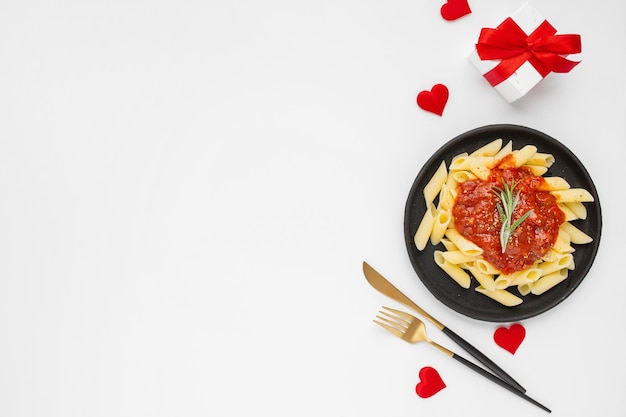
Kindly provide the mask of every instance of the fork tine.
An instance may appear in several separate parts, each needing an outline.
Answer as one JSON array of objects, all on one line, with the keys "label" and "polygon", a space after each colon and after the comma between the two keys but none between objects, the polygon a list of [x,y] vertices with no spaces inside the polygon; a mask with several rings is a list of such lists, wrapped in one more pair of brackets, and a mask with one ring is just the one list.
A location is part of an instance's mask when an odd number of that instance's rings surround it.
[{"label": "fork tine", "polygon": [[388,311],[379,310],[379,313],[383,314],[393,320],[393,322],[398,324],[398,325],[408,329],[412,322],[412,318],[409,314],[409,317],[404,317],[404,315],[395,314],[395,315],[388,312],[389,311],[396,313],[402,313],[402,311],[390,309],[389,307],[384,307],[383,305],[383,309],[387,309]]},{"label": "fork tine", "polygon": [[410,314],[403,311],[397,310],[389,307],[383,306],[382,308],[386,310],[390,311],[401,317],[401,318],[409,324],[414,320],[415,320],[415,317]]},{"label": "fork tine", "polygon": [[391,320],[385,317],[380,316],[376,316],[376,319],[377,318],[397,329],[403,333],[408,329],[408,323],[407,323],[392,316],[387,315],[383,312],[380,312],[385,315],[394,320]]},{"label": "fork tine", "polygon": [[[408,328],[411,324],[411,320],[408,320],[401,316],[392,314],[386,311],[380,310],[379,313],[393,320],[393,322],[405,328]],[[383,307],[384,310],[387,307]]]},{"label": "fork tine", "polygon": [[374,322],[398,337],[402,338],[404,334],[404,333],[396,328],[389,325],[376,320],[374,320]]}]

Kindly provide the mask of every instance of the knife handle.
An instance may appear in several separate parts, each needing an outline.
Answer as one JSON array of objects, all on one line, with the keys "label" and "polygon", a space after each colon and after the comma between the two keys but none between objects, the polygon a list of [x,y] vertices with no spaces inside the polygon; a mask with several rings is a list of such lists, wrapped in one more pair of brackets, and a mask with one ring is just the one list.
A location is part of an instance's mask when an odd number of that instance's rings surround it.
[{"label": "knife handle", "polygon": [[511,392],[526,400],[542,409],[547,412],[551,414],[551,410],[545,406],[528,396],[523,392],[510,385],[496,376],[490,373],[482,368],[467,360],[460,356],[459,356],[454,353],[452,357],[464,365]]},{"label": "knife handle", "polygon": [[504,381],[517,390],[523,393],[527,391],[522,386],[503,370],[496,364],[476,348],[460,336],[447,327],[444,327],[441,331],[445,334],[472,356],[501,378]]}]

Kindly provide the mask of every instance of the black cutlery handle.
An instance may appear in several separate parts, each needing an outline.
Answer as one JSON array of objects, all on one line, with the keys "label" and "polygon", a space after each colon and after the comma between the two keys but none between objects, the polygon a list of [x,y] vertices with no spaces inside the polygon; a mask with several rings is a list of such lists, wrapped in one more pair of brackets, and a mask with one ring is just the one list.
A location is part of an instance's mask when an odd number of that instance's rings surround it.
[{"label": "black cutlery handle", "polygon": [[526,400],[547,412],[551,414],[551,410],[525,394],[524,392],[520,391],[515,388],[491,373],[458,355],[454,354],[452,357],[466,366],[511,392]]},{"label": "black cutlery handle", "polygon": [[490,359],[468,342],[445,326],[441,331],[448,336],[472,356],[505,381],[512,386],[523,393],[527,391],[522,386]]}]

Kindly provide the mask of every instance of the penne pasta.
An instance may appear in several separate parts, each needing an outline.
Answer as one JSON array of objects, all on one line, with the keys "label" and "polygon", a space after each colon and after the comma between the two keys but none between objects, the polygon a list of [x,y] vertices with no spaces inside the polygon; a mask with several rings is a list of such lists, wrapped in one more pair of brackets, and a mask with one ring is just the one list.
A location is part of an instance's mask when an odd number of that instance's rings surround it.
[{"label": "penne pasta", "polygon": [[469,265],[468,268],[474,278],[478,281],[479,285],[486,289],[488,291],[492,291],[496,289],[494,280],[492,275],[483,273],[477,268],[475,264],[473,265]]},{"label": "penne pasta", "polygon": [[532,173],[533,175],[537,176],[541,176],[547,172],[548,168],[544,166],[534,165],[524,165],[524,167],[528,168]]},{"label": "penne pasta", "polygon": [[556,261],[559,257],[561,255],[557,252],[553,250],[555,249],[553,248],[547,252],[541,259],[544,262],[552,262]]},{"label": "penne pasta", "polygon": [[543,262],[539,264],[537,268],[541,271],[541,276],[549,275],[554,272],[562,269],[567,268],[573,263],[573,258],[572,254],[563,254],[554,261],[548,262]]},{"label": "penne pasta", "polygon": [[545,153],[535,152],[535,154],[526,161],[526,165],[535,165],[547,167],[551,167],[554,163],[555,159],[553,155]]},{"label": "penne pasta", "polygon": [[514,276],[509,275],[505,274],[502,274],[497,277],[496,277],[494,281],[496,290],[497,289],[505,289],[509,287],[512,283],[514,279]]},{"label": "penne pasta", "polygon": [[576,259],[572,258],[572,262],[566,267],[568,270],[574,270],[575,268],[575,260]]},{"label": "penne pasta", "polygon": [[476,179],[476,175],[475,175],[468,170],[462,170],[458,171],[450,172],[456,182],[458,183],[462,183],[466,181]]},{"label": "penne pasta", "polygon": [[490,263],[484,259],[477,259],[476,261],[476,265],[479,271],[480,271],[485,274],[494,275],[500,275],[502,271],[500,271]]},{"label": "penne pasta", "polygon": [[480,179],[484,181],[489,177],[491,171],[487,164],[493,161],[488,161],[483,158],[477,158],[472,160],[470,166],[470,172]]},{"label": "penne pasta", "polygon": [[434,254],[435,263],[454,280],[462,287],[466,289],[470,287],[471,279],[469,275],[462,268],[447,261],[443,256],[442,251],[435,251]]},{"label": "penne pasta", "polygon": [[453,207],[456,196],[455,188],[450,188],[446,182],[442,187],[439,198],[438,208],[441,210],[445,210],[450,211]]},{"label": "penne pasta", "polygon": [[414,237],[414,242],[416,246],[419,250],[423,250],[426,246],[430,238],[434,225],[436,212],[434,207],[431,203],[427,209],[419,225]]},{"label": "penne pasta", "polygon": [[525,296],[531,293],[531,291],[533,283],[525,283],[517,286],[517,289],[520,294],[520,295]]},{"label": "penne pasta", "polygon": [[491,291],[487,291],[484,287],[479,286],[475,288],[475,292],[476,291],[487,296],[500,303],[506,306],[511,307],[521,304],[523,301],[521,298],[505,290],[498,289]]},{"label": "penne pasta", "polygon": [[470,165],[474,157],[470,157],[467,153],[463,153],[456,156],[452,160],[449,167],[450,171],[469,170]]},{"label": "penne pasta", "polygon": [[571,188],[566,190],[560,190],[552,191],[551,193],[556,199],[557,203],[586,202],[593,202],[594,198],[587,190],[579,188]]},{"label": "penne pasta", "polygon": [[439,210],[435,216],[432,230],[430,240],[433,245],[437,245],[441,240],[444,236],[449,224],[451,220],[451,215],[449,211],[445,210]]},{"label": "penne pasta", "polygon": [[428,207],[435,199],[439,194],[443,185],[447,179],[447,171],[446,167],[445,162],[442,162],[439,167],[428,182],[424,188],[423,192],[426,206]]},{"label": "penne pasta", "polygon": [[590,243],[593,239],[588,235],[569,222],[566,222],[561,225],[561,229],[568,234],[570,238],[570,242],[576,244],[585,244]]},{"label": "penne pasta", "polygon": [[505,156],[511,153],[512,153],[512,141],[509,141],[505,146],[501,148],[499,152],[495,155],[494,154],[494,159],[497,161],[501,161]]},{"label": "penne pasta", "polygon": [[529,268],[521,271],[517,274],[509,286],[518,286],[524,284],[529,284],[539,279],[542,275],[542,271],[538,268]]},{"label": "penne pasta", "polygon": [[503,140],[499,138],[479,148],[470,154],[470,156],[475,157],[492,157],[496,155],[500,150],[502,146]]},{"label": "penne pasta", "polygon": [[581,219],[583,220],[587,218],[587,210],[583,203],[581,202],[565,202],[567,203],[563,203],[570,211],[576,215],[577,219]]},{"label": "penne pasta", "polygon": [[454,192],[455,192],[458,186],[458,182],[454,176],[454,172],[449,170],[448,175],[448,177],[445,184],[444,185],[449,191]]},{"label": "penne pasta", "polygon": [[568,207],[567,207],[565,203],[558,203],[558,205],[562,212],[564,213],[566,221],[570,221],[577,220],[578,216]]},{"label": "penne pasta", "polygon": [[509,274],[502,274],[498,276],[495,280],[495,289],[504,289],[510,287],[533,282],[540,278],[542,274],[542,270],[537,268],[529,268],[522,270]]},{"label": "penne pasta", "polygon": [[568,275],[568,271],[565,267],[565,269],[561,269],[542,277],[538,280],[533,283],[530,287],[532,294],[536,295],[540,295],[552,288],[566,279]]},{"label": "penne pasta", "polygon": [[443,256],[445,260],[453,264],[460,265],[458,264],[470,263],[474,261],[475,257],[466,254],[458,250],[449,250],[445,252],[442,252],[442,256]]},{"label": "penne pasta", "polygon": [[478,246],[461,235],[457,230],[453,229],[448,229],[444,235],[449,238],[460,251],[470,256],[477,256],[483,253],[483,250]]},{"label": "penne pasta", "polygon": [[525,164],[536,154],[537,150],[536,146],[532,145],[525,145],[522,149],[518,150],[512,152],[513,158],[513,167],[520,167]]},{"label": "penne pasta", "polygon": [[446,251],[458,251],[458,248],[448,239],[444,237],[445,238],[442,238],[440,243],[445,247]]},{"label": "penne pasta", "polygon": [[565,190],[571,188],[568,182],[564,179],[560,177],[544,177],[544,187],[541,189],[548,191]]},{"label": "penne pasta", "polygon": [[560,254],[570,253],[574,252],[574,248],[570,244],[571,242],[569,234],[564,231],[563,228],[560,228],[558,233],[557,238],[552,248],[548,253],[554,253],[556,257]]}]

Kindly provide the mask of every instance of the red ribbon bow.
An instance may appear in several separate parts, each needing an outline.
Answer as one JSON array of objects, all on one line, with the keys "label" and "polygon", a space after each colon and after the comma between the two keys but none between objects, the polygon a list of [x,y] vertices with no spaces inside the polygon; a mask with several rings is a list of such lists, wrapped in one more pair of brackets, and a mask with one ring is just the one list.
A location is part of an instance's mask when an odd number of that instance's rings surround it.
[{"label": "red ribbon bow", "polygon": [[497,66],[484,75],[491,85],[495,86],[510,77],[527,60],[544,78],[549,72],[565,73],[574,68],[579,62],[570,61],[561,55],[581,53],[581,44],[580,35],[569,34],[563,35],[556,35],[556,29],[545,19],[529,36],[509,17],[495,29],[489,28],[482,28],[476,48],[479,56],[482,60],[502,60]]}]

